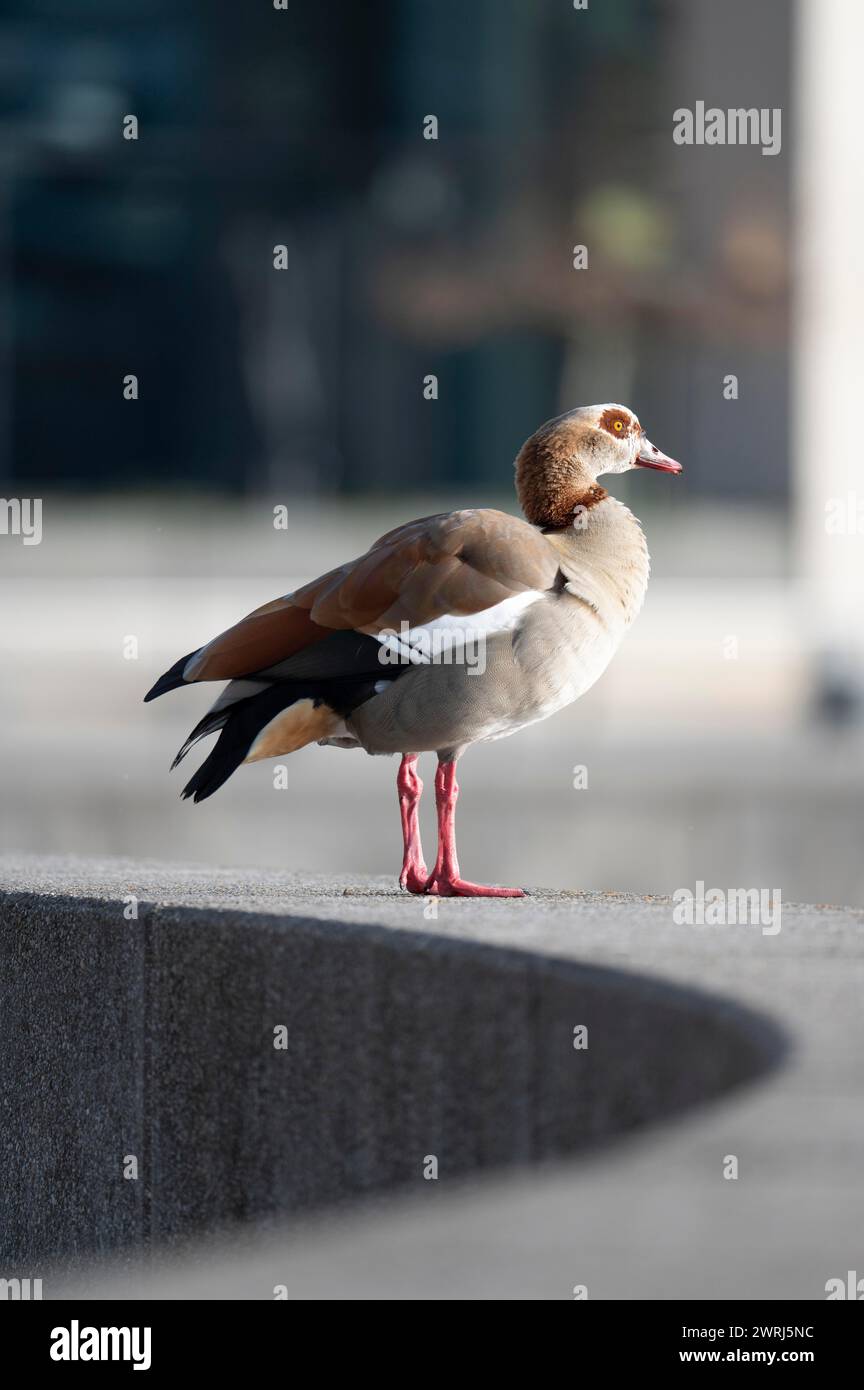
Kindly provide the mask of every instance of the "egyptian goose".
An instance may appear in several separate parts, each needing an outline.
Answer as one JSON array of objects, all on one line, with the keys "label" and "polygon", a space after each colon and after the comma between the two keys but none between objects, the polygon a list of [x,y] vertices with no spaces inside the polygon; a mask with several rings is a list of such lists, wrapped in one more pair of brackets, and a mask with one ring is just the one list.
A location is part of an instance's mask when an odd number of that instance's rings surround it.
[{"label": "egyptian goose", "polygon": [[[262,607],[171,667],[150,690],[145,700],[198,681],[230,681],[182,746],[173,767],[201,737],[220,730],[219,740],[182,792],[198,802],[213,794],[241,764],[288,754],[310,743],[363,748],[370,754],[401,754],[397,783],[404,847],[400,885],[411,892],[453,896],[522,896],[522,889],[476,885],[461,877],[455,844],[456,761],[475,742],[499,739],[556,712],[582,695],[601,675],[643,602],[650,566],[644,535],[634,515],[596,483],[599,476],[641,467],[677,474],[682,466],[650,444],[635,414],[618,404],[578,408],[542,425],[523,445],[516,460],[516,487],[525,520],[492,509],[470,509],[429,516],[400,526],[377,541],[365,555]],[[430,876],[420,843],[418,753],[437,752],[438,857]]]}]

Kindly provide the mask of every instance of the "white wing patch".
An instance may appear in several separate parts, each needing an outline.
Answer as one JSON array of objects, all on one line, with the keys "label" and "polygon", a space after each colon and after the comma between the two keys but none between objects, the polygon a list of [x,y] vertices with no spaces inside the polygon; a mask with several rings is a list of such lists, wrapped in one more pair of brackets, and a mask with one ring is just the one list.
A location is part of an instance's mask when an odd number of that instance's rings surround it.
[{"label": "white wing patch", "polygon": [[235,703],[240,700],[260,692],[269,686],[271,682],[242,679],[233,679],[218,696],[210,707],[208,713],[214,713]]},{"label": "white wing patch", "polygon": [[390,628],[372,634],[392,656],[393,660],[415,664],[431,664],[444,653],[479,644],[496,634],[514,629],[527,609],[544,597],[540,590],[527,590],[477,613],[462,615],[445,614],[427,623],[411,627],[404,621],[398,633]]}]

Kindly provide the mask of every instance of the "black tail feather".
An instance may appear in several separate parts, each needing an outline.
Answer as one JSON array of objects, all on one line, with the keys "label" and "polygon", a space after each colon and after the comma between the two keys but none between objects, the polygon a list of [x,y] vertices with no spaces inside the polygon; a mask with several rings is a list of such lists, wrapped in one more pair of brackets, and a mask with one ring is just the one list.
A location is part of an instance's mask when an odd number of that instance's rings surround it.
[{"label": "black tail feather", "polygon": [[[312,664],[319,668],[291,678],[282,669],[272,683],[217,710],[209,711],[192,731],[171,766],[176,766],[199,739],[221,729],[217,742],[183,790],[182,796],[199,802],[214,794],[244,761],[258,734],[283,710],[304,698],[328,707],[341,718],[347,718],[353,710],[376,694],[376,684],[382,673],[378,641],[356,632],[335,632],[317,647],[314,654],[302,653],[296,665]],[[150,693],[149,699],[182,683],[182,669],[188,656],[163,676]],[[398,679],[413,668],[407,664],[386,667],[387,679]],[[267,679],[268,672],[255,672],[246,678],[253,681]]]},{"label": "black tail feather", "polygon": [[[204,717],[178,755],[175,766],[191,743],[220,726],[222,731],[213,749],[181,792],[183,799],[192,798],[197,804],[219,789],[245,759],[258,733],[282,710],[304,698],[317,698],[314,689],[299,682],[277,684]],[[211,727],[203,727],[212,719]]]},{"label": "black tail feather", "polygon": [[192,798],[195,803],[201,802],[219,789],[243,761],[251,745],[253,736],[242,742],[231,735],[234,731],[227,727],[222,730],[216,745],[183,789],[181,796],[185,799]]},{"label": "black tail feather", "polygon": [[177,688],[186,683],[183,678],[183,672],[191,657],[198,653],[192,652],[183,657],[161,676],[144,697],[144,702],[149,702],[167,692]]},{"label": "black tail feather", "polygon": [[199,722],[188,736],[172,761],[170,770],[173,771],[185,757],[194,745],[209,734],[217,731],[224,727],[231,713],[232,706],[227,706],[217,711],[209,711]]}]

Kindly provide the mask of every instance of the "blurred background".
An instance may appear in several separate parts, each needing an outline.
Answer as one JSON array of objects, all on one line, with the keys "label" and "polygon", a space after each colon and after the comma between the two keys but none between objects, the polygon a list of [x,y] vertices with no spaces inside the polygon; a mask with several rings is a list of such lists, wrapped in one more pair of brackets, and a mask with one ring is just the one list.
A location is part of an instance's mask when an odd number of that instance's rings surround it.
[{"label": "blurred background", "polygon": [[[646,608],[607,675],[577,706],[509,741],[473,750],[462,764],[461,845],[463,868],[475,879],[666,893],[688,884],[779,887],[785,899],[864,903],[859,823],[864,752],[860,722],[862,558],[857,410],[862,347],[856,83],[837,80],[838,59],[863,26],[854,1],[597,0],[578,12],[568,0],[335,0],[323,7],[164,0],[6,0],[0,29],[0,494],[43,501],[41,544],[0,533],[2,848],[396,874],[401,856],[393,761],[316,747],[292,756],[289,789],[275,789],[271,763],[245,769],[202,807],[181,803],[170,757],[209,702],[209,691],[179,692],[145,709],[140,698],[163,668],[257,605],[355,554],[401,519],[469,503],[515,509],[511,460],[538,423],[576,404],[620,400],[636,410],[654,442],[685,464],[683,480],[638,474],[612,483],[645,524],[654,567]],[[696,105],[782,109],[782,148],[676,145],[673,111]],[[573,246],[588,246],[588,269],[573,269]]]}]

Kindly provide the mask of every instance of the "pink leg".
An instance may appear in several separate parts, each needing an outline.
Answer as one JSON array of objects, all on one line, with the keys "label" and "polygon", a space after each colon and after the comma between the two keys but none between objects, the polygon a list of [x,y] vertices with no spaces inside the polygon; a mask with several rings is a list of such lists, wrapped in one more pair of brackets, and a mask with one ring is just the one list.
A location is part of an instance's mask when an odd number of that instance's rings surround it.
[{"label": "pink leg", "polygon": [[459,790],[456,778],[456,765],[454,761],[439,764],[436,774],[435,786],[438,817],[439,843],[438,854],[434,870],[426,886],[426,893],[447,896],[523,897],[524,893],[522,889],[477,885],[461,878],[456,850],[455,833],[455,806]]},{"label": "pink leg", "polygon": [[402,888],[414,893],[424,893],[428,873],[423,856],[419,826],[418,809],[423,783],[416,771],[418,754],[405,754],[402,759],[397,777],[397,783],[404,847],[402,868],[399,881]]}]

